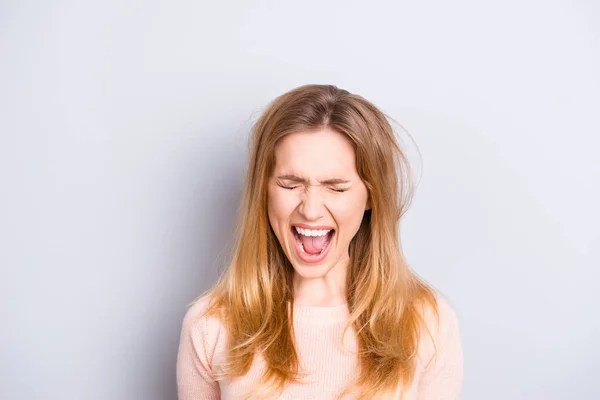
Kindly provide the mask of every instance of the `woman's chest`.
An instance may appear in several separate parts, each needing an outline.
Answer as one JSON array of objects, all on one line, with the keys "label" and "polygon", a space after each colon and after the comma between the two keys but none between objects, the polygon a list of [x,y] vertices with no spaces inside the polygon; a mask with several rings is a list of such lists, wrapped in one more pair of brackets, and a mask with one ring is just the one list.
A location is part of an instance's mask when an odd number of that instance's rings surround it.
[{"label": "woman's chest", "polygon": [[[251,399],[305,400],[314,399],[324,400],[337,398],[356,376],[357,367],[356,343],[352,329],[348,330],[342,342],[343,325],[335,328],[316,325],[295,326],[296,351],[299,359],[299,370],[303,383],[288,384],[279,394],[270,396],[259,395],[251,397]],[[225,400],[244,399],[258,385],[266,370],[266,361],[261,355],[257,355],[249,372],[244,376],[229,380],[220,381],[221,399]]]}]

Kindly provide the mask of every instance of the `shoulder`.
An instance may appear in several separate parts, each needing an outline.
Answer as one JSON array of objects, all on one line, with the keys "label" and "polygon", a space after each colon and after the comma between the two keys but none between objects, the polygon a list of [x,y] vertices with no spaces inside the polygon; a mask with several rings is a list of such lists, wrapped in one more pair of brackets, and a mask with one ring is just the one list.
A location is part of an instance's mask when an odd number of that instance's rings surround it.
[{"label": "shoulder", "polygon": [[197,323],[201,320],[208,318],[207,313],[211,300],[210,294],[208,294],[200,297],[191,302],[188,306],[188,308],[184,317],[184,322],[189,324],[193,324]]},{"label": "shoulder", "polygon": [[423,327],[419,352],[422,360],[426,363],[442,357],[457,357],[462,351],[460,336],[458,315],[454,308],[447,299],[436,293],[436,307],[428,306],[423,311]]},{"label": "shoulder", "polygon": [[190,304],[183,319],[182,329],[177,357],[177,363],[176,372],[178,388],[178,398],[183,399],[196,399],[200,396],[207,399],[219,399],[219,386],[216,381],[215,370],[215,363],[219,362],[217,357],[224,345],[222,330],[222,326],[219,320],[207,314],[210,303],[210,299],[206,297],[201,297]]},{"label": "shoulder", "polygon": [[215,316],[208,313],[209,307],[211,304],[212,299],[209,293],[196,299],[189,305],[184,317],[183,322],[184,326],[192,329],[201,329],[204,331],[209,331],[218,330],[223,327],[220,319]]},{"label": "shoulder", "polygon": [[193,343],[196,350],[210,354],[213,354],[224,337],[224,326],[220,319],[207,313],[211,300],[210,295],[205,295],[191,302],[184,316],[182,324],[182,336],[186,337]]},{"label": "shoulder", "polygon": [[415,390],[413,397],[408,398],[421,399],[455,400],[460,399],[463,375],[463,353],[456,311],[446,299],[437,294],[435,306],[429,306],[423,313],[423,329],[420,337],[413,389]]},{"label": "shoulder", "polygon": [[437,310],[435,310],[431,307],[426,308],[424,314],[424,319],[427,326],[439,334],[447,331],[450,329],[458,329],[458,317],[454,308],[447,299],[446,299],[436,292],[436,305]]}]

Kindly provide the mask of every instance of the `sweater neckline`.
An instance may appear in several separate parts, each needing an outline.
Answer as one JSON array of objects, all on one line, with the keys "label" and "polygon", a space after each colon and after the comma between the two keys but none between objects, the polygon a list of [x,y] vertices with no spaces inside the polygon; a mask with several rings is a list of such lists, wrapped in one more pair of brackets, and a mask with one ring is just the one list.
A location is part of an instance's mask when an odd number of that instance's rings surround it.
[{"label": "sweater neckline", "polygon": [[338,323],[344,321],[346,321],[349,315],[348,305],[346,302],[342,304],[333,306],[311,306],[294,304],[294,321],[298,322],[316,324]]}]

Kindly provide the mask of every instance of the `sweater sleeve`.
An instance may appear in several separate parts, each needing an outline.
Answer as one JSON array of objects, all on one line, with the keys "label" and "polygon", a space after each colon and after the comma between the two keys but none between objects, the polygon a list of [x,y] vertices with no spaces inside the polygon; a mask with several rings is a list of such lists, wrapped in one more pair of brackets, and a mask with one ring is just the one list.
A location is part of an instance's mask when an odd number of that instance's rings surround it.
[{"label": "sweater sleeve", "polygon": [[220,400],[220,386],[213,378],[212,371],[212,360],[217,343],[218,329],[203,314],[208,301],[201,299],[188,309],[183,320],[179,345],[176,370],[178,394],[179,400]]},{"label": "sweater sleeve", "polygon": [[463,354],[457,317],[455,312],[445,300],[441,299],[438,301],[439,317],[439,322],[432,323],[436,350],[435,356],[427,366],[424,371],[418,384],[418,389],[417,400],[460,400],[461,396],[463,373]]}]

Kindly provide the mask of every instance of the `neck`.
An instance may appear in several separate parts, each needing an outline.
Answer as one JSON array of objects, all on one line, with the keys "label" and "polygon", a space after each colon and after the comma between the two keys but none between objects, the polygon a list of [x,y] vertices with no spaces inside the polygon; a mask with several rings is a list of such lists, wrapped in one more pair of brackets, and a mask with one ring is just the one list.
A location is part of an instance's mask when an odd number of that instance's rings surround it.
[{"label": "neck", "polygon": [[347,269],[349,265],[349,259],[347,258],[339,262],[322,276],[316,277],[304,277],[295,272],[293,277],[294,293],[294,303],[299,305],[324,307],[335,306],[347,303],[347,287],[346,283],[347,273]]}]

